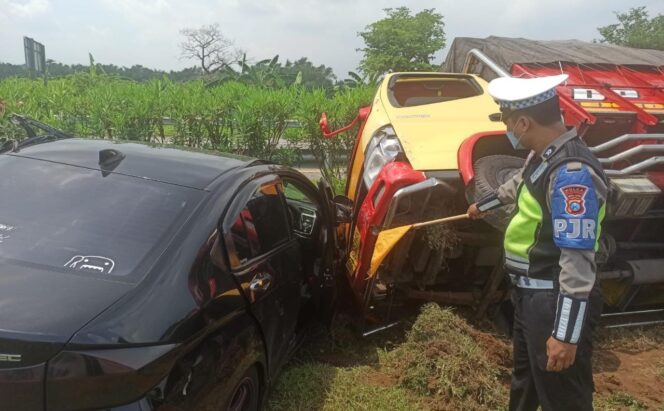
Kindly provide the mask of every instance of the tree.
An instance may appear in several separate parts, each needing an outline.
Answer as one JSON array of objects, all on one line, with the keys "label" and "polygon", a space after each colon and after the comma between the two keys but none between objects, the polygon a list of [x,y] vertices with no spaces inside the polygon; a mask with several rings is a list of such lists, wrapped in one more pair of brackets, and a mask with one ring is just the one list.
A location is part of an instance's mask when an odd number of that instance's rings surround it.
[{"label": "tree", "polygon": [[367,74],[381,74],[391,71],[400,71],[431,70],[438,67],[431,64],[434,54],[442,49],[445,45],[445,38],[443,16],[432,9],[426,9],[414,15],[406,6],[395,9],[389,8],[385,9],[387,17],[373,23],[366,27],[365,31],[358,33],[363,39],[366,47],[357,50],[363,52],[364,56],[360,64],[360,70]]},{"label": "tree", "polygon": [[301,85],[308,89],[319,88],[330,90],[334,87],[336,78],[333,72],[332,68],[322,65],[316,66],[305,57],[292,62],[287,60],[284,66],[280,68],[281,77],[287,85],[293,84],[298,78],[301,78]]},{"label": "tree", "polygon": [[194,59],[198,61],[202,70],[207,74],[214,72],[232,63],[237,61],[241,53],[234,45],[232,41],[226,38],[221,32],[218,24],[203,26],[197,29],[184,29],[179,32],[186,38],[180,45],[182,58],[189,59]]},{"label": "tree", "polygon": [[664,15],[660,14],[650,19],[649,15],[645,7],[631,8],[627,13],[615,13],[618,19],[618,23],[597,28],[602,37],[599,42],[615,44],[629,47],[651,49],[664,50]]},{"label": "tree", "polygon": [[350,88],[355,88],[363,86],[367,86],[375,89],[382,80],[382,74],[378,73],[366,74],[362,76],[350,70],[348,73],[349,78],[337,83],[337,89]]}]

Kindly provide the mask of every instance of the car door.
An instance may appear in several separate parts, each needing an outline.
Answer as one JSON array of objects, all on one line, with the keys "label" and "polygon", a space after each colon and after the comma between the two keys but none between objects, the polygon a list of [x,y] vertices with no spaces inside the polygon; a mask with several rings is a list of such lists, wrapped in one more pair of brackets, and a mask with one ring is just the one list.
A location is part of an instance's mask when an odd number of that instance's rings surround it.
[{"label": "car door", "polygon": [[221,230],[224,234],[224,242],[231,271],[239,284],[250,305],[250,310],[261,326],[267,350],[270,373],[274,373],[285,361],[290,350],[295,345],[295,330],[301,302],[300,288],[303,277],[299,244],[291,235],[288,224],[281,180],[276,176],[268,176],[249,182],[235,198],[224,217]]},{"label": "car door", "polygon": [[291,231],[299,241],[302,252],[304,282],[303,291],[303,311],[300,316],[300,326],[304,329],[311,319],[316,319],[324,323],[330,322],[335,306],[338,287],[335,267],[338,256],[335,231],[335,209],[330,188],[325,181],[321,180],[318,188],[308,179],[304,176],[291,170],[284,170],[280,173],[284,186],[284,195],[288,211]]}]

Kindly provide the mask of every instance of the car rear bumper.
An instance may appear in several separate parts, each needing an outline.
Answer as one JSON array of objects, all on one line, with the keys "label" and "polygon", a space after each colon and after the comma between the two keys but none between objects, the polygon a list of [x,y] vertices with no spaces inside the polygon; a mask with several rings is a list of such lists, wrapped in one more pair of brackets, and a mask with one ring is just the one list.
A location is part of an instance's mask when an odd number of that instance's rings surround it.
[{"label": "car rear bumper", "polygon": [[44,407],[44,379],[45,365],[44,363],[27,367],[7,369],[0,369],[0,410],[25,411],[43,411]]}]

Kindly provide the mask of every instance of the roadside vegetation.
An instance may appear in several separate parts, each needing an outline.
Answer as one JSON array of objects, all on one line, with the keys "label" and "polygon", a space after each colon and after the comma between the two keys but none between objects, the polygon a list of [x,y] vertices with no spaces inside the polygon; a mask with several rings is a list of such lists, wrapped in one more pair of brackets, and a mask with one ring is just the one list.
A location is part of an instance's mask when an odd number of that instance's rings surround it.
[{"label": "roadside vegetation", "polygon": [[[395,410],[399,411],[420,410],[440,411],[457,410],[507,410],[511,369],[511,343],[507,338],[498,334],[487,324],[469,324],[463,312],[426,303],[415,318],[407,319],[400,327],[362,339],[343,324],[334,325],[329,332],[321,329],[311,335],[280,377],[271,393],[269,411],[294,410]],[[662,327],[598,330],[594,358],[595,386],[595,409],[604,411],[641,410],[664,411],[664,349],[664,332]]]},{"label": "roadside vegetation", "polygon": [[138,141],[151,143],[168,144],[240,154],[296,166],[302,162],[302,152],[311,155],[329,181],[340,181],[344,175],[345,159],[353,144],[352,131],[333,139],[323,139],[318,127],[320,113],[327,112],[333,129],[349,123],[356,116],[358,108],[369,103],[375,91],[374,87],[362,84],[340,87],[334,92],[307,88],[298,84],[273,88],[236,80],[232,80],[209,84],[202,80],[179,83],[175,83],[165,78],[140,83],[97,73],[94,66],[89,71],[51,80],[46,88],[41,81],[22,78],[11,78],[0,81],[0,136],[4,138],[21,138],[25,134],[10,122],[10,113],[23,114],[57,127],[75,136]]},{"label": "roadside vegetation", "polygon": [[486,331],[478,331],[453,309],[440,307],[434,303],[423,306],[419,316],[402,328],[364,339],[357,338],[347,329],[333,329],[331,337],[322,331],[310,339],[279,379],[271,397],[270,410],[340,410],[344,409],[363,410],[471,410],[502,409],[507,402],[510,356],[508,341]]}]

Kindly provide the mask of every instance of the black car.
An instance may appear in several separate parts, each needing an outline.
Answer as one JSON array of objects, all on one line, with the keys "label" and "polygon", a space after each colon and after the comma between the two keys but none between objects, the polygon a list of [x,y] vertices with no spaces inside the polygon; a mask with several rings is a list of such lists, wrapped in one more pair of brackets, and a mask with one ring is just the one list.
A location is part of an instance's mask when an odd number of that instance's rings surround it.
[{"label": "black car", "polygon": [[329,308],[334,298],[335,210],[330,189],[322,182],[318,188],[296,170],[249,159],[132,143],[53,137],[6,143],[0,155],[0,410],[246,410],[257,410],[264,401],[267,388],[296,345],[307,324]]}]

